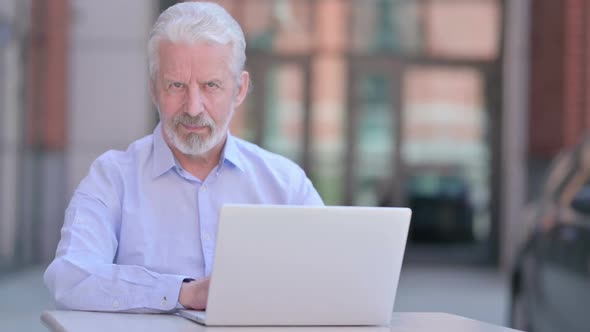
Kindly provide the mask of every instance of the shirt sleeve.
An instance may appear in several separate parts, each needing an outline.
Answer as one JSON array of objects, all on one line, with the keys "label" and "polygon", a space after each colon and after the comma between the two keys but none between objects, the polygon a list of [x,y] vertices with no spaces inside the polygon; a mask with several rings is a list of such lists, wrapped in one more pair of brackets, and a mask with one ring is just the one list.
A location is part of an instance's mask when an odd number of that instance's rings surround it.
[{"label": "shirt sleeve", "polygon": [[295,204],[300,205],[324,206],[324,202],[310,180],[302,169],[299,169],[299,179],[300,179],[298,187],[296,191],[297,195],[295,199]]},{"label": "shirt sleeve", "polygon": [[121,211],[121,198],[123,194],[123,186],[116,164],[102,156],[92,166],[88,175],[81,183],[74,195],[67,209],[55,258],[44,273],[44,281],[55,301],[58,308],[62,309],[121,312],[167,312],[175,309],[177,304],[182,281],[186,276],[155,273],[141,266],[121,265],[114,264],[119,241],[118,236]]}]

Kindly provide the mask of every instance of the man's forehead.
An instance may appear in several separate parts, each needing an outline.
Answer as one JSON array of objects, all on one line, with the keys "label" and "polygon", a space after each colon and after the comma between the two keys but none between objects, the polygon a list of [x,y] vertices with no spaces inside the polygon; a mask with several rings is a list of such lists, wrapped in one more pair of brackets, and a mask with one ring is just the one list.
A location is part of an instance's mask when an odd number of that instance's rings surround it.
[{"label": "man's forehead", "polygon": [[190,67],[212,75],[219,75],[224,73],[230,71],[231,61],[231,46],[203,42],[193,43],[162,41],[159,47],[159,68],[164,72],[185,72]]},{"label": "man's forehead", "polygon": [[159,45],[158,54],[159,52],[160,57],[171,57],[179,59],[186,58],[205,58],[229,60],[232,55],[232,50],[231,45],[218,44],[207,42],[197,42],[193,43],[179,42],[175,42],[164,40]]}]

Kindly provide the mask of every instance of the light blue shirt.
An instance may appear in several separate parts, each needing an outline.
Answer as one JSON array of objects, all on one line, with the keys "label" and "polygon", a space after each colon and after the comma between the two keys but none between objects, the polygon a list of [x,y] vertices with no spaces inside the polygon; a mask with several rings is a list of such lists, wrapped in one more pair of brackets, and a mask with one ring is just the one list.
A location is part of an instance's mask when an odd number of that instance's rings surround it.
[{"label": "light blue shirt", "polygon": [[168,311],[176,308],[182,280],[187,277],[196,278],[207,276],[211,273],[216,241],[218,218],[221,206],[228,203],[308,205],[323,205],[322,200],[301,168],[289,160],[229,134],[219,163],[203,182],[182,169],[164,140],[160,123],[152,134],[131,144],[126,151],[108,151],[93,163],[87,176],[79,185],[67,209],[55,258],[45,272],[44,279],[59,308],[83,310],[149,312]]}]

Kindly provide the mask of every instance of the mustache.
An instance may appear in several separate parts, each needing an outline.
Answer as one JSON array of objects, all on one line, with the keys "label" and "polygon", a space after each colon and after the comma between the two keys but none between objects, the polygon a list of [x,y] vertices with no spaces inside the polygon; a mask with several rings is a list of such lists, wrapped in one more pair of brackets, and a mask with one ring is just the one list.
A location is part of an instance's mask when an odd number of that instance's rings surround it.
[{"label": "mustache", "polygon": [[212,120],[203,114],[202,113],[198,115],[195,117],[193,117],[185,113],[186,114],[181,114],[175,117],[174,120],[174,125],[176,126],[180,124],[182,124],[192,126],[203,126],[214,127],[214,124]]}]

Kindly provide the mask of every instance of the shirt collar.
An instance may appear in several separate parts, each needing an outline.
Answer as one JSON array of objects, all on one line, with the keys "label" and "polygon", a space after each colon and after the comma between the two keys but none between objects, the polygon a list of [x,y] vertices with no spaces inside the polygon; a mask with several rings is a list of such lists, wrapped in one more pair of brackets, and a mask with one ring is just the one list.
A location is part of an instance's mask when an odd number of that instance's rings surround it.
[{"label": "shirt collar", "polygon": [[174,156],[171,150],[164,139],[163,134],[162,127],[162,123],[159,123],[156,127],[153,133],[153,151],[154,155],[153,164],[153,170],[152,175],[154,178],[159,176],[163,174],[172,168],[176,165]]},{"label": "shirt collar", "polygon": [[[156,127],[153,133],[153,140],[154,158],[152,175],[154,178],[163,174],[177,165],[176,160],[170,148],[163,137],[162,124],[161,121]],[[237,140],[228,130],[227,139],[221,156],[220,166],[224,164],[224,161],[227,161],[242,171],[244,171],[244,164],[241,153],[237,144]]]},{"label": "shirt collar", "polygon": [[241,152],[237,144],[237,139],[228,131],[226,143],[223,150],[221,160],[223,161],[227,161],[242,171],[244,171],[244,164]]}]

